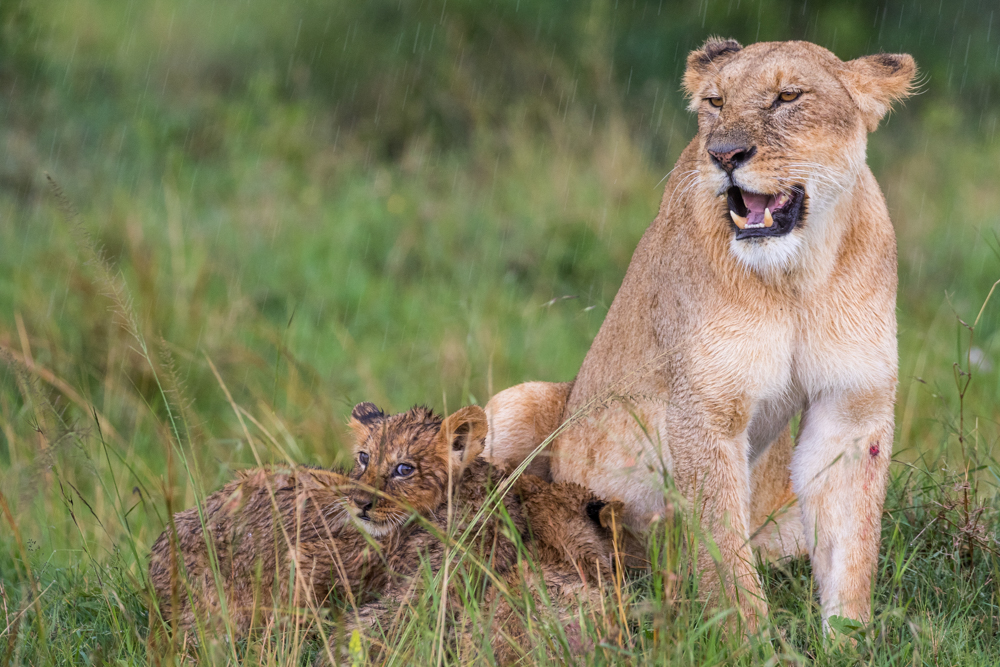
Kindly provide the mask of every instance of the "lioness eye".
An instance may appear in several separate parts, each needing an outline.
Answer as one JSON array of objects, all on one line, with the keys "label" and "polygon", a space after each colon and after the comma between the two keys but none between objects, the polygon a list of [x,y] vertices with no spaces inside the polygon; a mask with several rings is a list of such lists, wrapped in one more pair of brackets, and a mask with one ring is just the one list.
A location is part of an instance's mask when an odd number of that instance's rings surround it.
[{"label": "lioness eye", "polygon": [[369,455],[364,452],[360,452],[358,458],[360,464],[367,467],[369,460]]},{"label": "lioness eye", "polygon": [[723,99],[720,97],[709,97],[708,100],[713,107],[720,108],[723,106]]},{"label": "lioness eye", "polygon": [[798,98],[802,94],[798,91],[785,91],[779,94],[779,99],[783,102],[790,102]]},{"label": "lioness eye", "polygon": [[403,477],[409,476],[414,470],[413,466],[403,463],[397,466],[395,470],[396,476]]}]

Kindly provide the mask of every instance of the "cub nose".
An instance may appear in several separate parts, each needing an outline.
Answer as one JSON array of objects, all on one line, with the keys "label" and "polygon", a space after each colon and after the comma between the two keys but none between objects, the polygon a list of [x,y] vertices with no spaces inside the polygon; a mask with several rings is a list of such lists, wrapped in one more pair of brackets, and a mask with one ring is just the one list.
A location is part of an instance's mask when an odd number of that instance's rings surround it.
[{"label": "cub nose", "polygon": [[355,504],[358,506],[361,516],[366,516],[373,507],[374,505],[374,499],[370,496],[357,496],[354,500]]},{"label": "cub nose", "polygon": [[730,173],[744,164],[754,156],[756,152],[756,146],[746,146],[728,143],[726,144],[715,144],[707,146],[707,150],[714,162],[728,173]]}]

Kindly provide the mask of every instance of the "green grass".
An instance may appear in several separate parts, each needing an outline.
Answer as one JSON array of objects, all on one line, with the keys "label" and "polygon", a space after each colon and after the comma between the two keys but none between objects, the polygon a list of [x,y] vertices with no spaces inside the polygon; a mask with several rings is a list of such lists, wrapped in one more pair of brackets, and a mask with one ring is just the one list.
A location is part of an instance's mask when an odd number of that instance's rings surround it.
[{"label": "green grass", "polygon": [[[604,4],[560,27],[560,11],[541,3],[524,15],[499,2],[497,29],[462,2],[440,42],[426,42],[428,66],[414,83],[421,105],[407,115],[401,60],[378,61],[385,71],[348,104],[336,70],[289,68],[289,44],[319,44],[319,21],[296,37],[294,12],[256,2],[206,18],[194,4],[160,3],[148,15],[94,2],[65,7],[45,1],[18,33],[38,37],[8,47],[0,78],[8,96],[0,180],[0,491],[0,664],[148,664],[146,558],[169,513],[188,507],[258,459],[333,466],[345,464],[351,405],[367,399],[393,411],[421,402],[449,411],[525,380],[571,380],[610,305],[639,237],[657,212],[662,178],[694,130],[671,79],[638,86],[603,47],[626,59],[640,28],[602,35]],[[650,573],[631,576],[622,593],[629,642],[590,655],[595,664],[896,664],[1000,664],[999,467],[994,457],[1000,422],[1000,293],[986,299],[1000,272],[1000,146],[995,137],[997,106],[943,93],[945,59],[924,66],[940,75],[870,139],[869,159],[886,195],[898,236],[900,381],[892,483],[887,501],[873,625],[856,633],[857,645],[824,641],[807,561],[763,568],[771,608],[770,641],[743,643],[696,603],[695,581],[680,555],[691,535],[680,529],[656,538]],[[204,637],[203,658],[224,663],[308,664],[320,649],[315,640],[278,633],[232,648],[220,637]],[[440,657],[439,595],[431,594],[385,641],[390,664],[428,663]],[[511,93],[516,77],[491,79],[486,47],[495,41],[507,48],[531,85]],[[362,34],[344,53],[364,63],[366,39],[380,24],[342,6],[343,22]],[[79,214],[67,214],[42,174],[51,173]],[[255,421],[243,430],[221,384]],[[461,106],[460,140],[445,131],[456,123],[443,110]],[[471,54],[467,70],[450,66],[464,43]],[[571,27],[594,38],[575,52]],[[597,625],[617,618],[613,594]],[[4,31],[22,19],[2,10]],[[656,48],[674,53],[674,34]],[[542,625],[536,640],[561,631]]]}]

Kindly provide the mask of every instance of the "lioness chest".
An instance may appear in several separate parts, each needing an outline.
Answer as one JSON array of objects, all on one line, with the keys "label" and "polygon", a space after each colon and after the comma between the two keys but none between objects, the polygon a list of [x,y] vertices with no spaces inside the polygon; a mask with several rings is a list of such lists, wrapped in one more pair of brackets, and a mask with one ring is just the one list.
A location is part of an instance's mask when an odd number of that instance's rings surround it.
[{"label": "lioness chest", "polygon": [[[882,382],[895,370],[894,326],[884,314],[859,307],[834,284],[824,293],[784,302],[764,314],[754,307],[724,306],[690,331],[681,368],[667,383],[676,385],[680,394],[690,391],[699,400],[701,417],[724,436],[745,440],[750,464],[774,441],[796,413],[810,401],[827,394],[839,394]],[[668,435],[673,429],[683,434],[683,423],[690,413],[671,428],[671,410],[665,410],[659,420],[661,430]]]},{"label": "lioness chest", "polygon": [[[680,246],[675,230],[654,226],[643,240],[611,312],[585,362],[569,400],[567,416],[578,414],[576,425],[557,441],[553,461],[553,478],[581,483],[605,494],[623,499],[638,523],[662,505],[662,474],[699,467],[712,452],[704,437],[706,429],[722,441],[739,443],[741,451],[725,452],[752,464],[810,400],[883,383],[896,374],[894,300],[882,293],[891,289],[895,276],[879,276],[847,270],[810,285],[790,284],[776,290],[708,280],[702,274],[679,271],[672,261],[645,262],[651,247],[664,256],[663,248]],[[638,274],[645,289],[624,289]],[[675,256],[682,259],[686,251],[678,248]]]}]

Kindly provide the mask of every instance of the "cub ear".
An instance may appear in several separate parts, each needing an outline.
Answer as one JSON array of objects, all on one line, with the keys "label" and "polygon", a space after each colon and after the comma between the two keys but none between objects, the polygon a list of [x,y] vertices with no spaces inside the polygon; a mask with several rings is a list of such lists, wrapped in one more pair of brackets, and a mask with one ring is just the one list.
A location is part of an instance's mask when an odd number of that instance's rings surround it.
[{"label": "cub ear", "polygon": [[588,503],[586,507],[586,512],[589,518],[596,524],[605,529],[620,531],[623,525],[624,504],[618,500],[614,500],[607,502],[600,500],[595,500]]},{"label": "cub ear", "polygon": [[488,430],[487,418],[483,409],[478,406],[467,406],[450,415],[442,422],[440,434],[440,446],[449,458],[453,471],[461,471],[483,451]]},{"label": "cub ear", "polygon": [[696,111],[698,104],[697,98],[707,75],[718,71],[720,67],[743,48],[740,43],[732,39],[724,39],[717,37],[710,37],[701,48],[693,51],[688,55],[686,69],[683,79],[682,85],[686,93],[691,99],[690,108]]},{"label": "cub ear", "polygon": [[375,426],[382,422],[385,418],[385,414],[377,407],[373,403],[367,402],[363,402],[358,404],[353,408],[349,422],[349,425],[359,440],[364,440]]},{"label": "cub ear", "polygon": [[890,109],[893,102],[910,96],[914,90],[914,80],[917,70],[914,59],[909,54],[878,54],[859,58],[845,63],[845,68],[841,76],[842,82],[861,112],[866,128],[870,132],[876,129],[880,121]]}]

